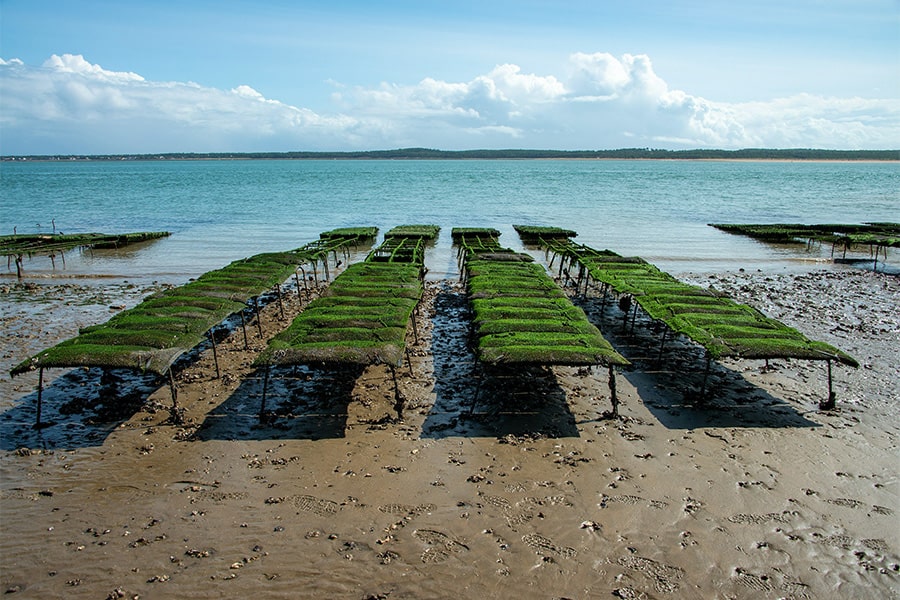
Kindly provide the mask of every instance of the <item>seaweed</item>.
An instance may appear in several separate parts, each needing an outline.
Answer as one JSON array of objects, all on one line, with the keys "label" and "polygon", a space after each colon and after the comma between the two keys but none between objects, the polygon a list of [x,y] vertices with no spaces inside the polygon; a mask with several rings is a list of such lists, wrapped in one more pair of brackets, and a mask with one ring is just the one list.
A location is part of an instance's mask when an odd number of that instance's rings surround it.
[{"label": "seaweed", "polygon": [[526,245],[539,245],[554,242],[560,240],[567,240],[578,236],[576,231],[550,226],[513,225],[514,229]]},{"label": "seaweed", "polygon": [[347,227],[343,228],[337,228],[320,234],[320,238],[326,240],[350,240],[356,242],[362,242],[371,241],[375,239],[378,233],[378,227]]},{"label": "seaweed", "polygon": [[431,241],[437,238],[440,231],[440,227],[436,225],[422,224],[404,225],[397,226],[389,230],[385,235],[386,238],[399,237],[412,237]]},{"label": "seaweed", "polygon": [[623,365],[628,363],[602,336],[597,328],[588,321],[584,312],[573,304],[539,264],[531,262],[532,258],[501,247],[495,229],[454,229],[453,235],[464,261],[467,292],[472,310],[476,353],[479,361],[486,364],[597,365]]},{"label": "seaweed", "polygon": [[56,233],[54,224],[54,232],[50,234],[17,234],[0,236],[0,256],[15,257],[16,274],[20,280],[23,276],[23,259],[25,255],[43,254],[48,256],[55,267],[55,258],[58,252],[65,263],[65,251],[77,248],[104,249],[117,248],[140,242],[157,239],[169,236],[170,232],[143,232],[120,234],[87,233],[79,234],[68,234]]},{"label": "seaweed", "polygon": [[56,233],[50,234],[17,234],[0,236],[0,255],[17,255],[39,253],[49,253],[69,250],[80,247],[95,248],[117,248],[136,243],[168,237],[170,232],[140,232],[120,234],[89,233],[69,234]]},{"label": "seaweed", "polygon": [[138,305],[111,318],[105,323],[85,328],[75,337],[42,351],[15,366],[10,372],[13,376],[37,368],[89,366],[130,368],[164,374],[177,358],[201,342],[210,329],[229,316],[246,308],[249,300],[281,284],[296,271],[297,265],[304,262],[318,260],[326,253],[342,246],[343,240],[323,243],[321,240],[292,251],[264,253],[235,261],[221,269],[206,273],[196,280],[154,295]]},{"label": "seaweed", "polygon": [[[810,340],[797,330],[766,316],[756,309],[702,288],[684,283],[638,257],[622,257],[608,250],[600,251],[568,241],[554,244],[551,249],[562,261],[567,260],[580,266],[590,278],[620,295],[634,300],[651,318],[664,324],[673,332],[684,335],[705,348],[714,359],[731,356],[746,358],[798,358],[816,360],[834,360],[853,367],[859,366],[857,360],[827,343]],[[798,231],[812,231],[809,226],[792,225],[767,227],[758,231],[760,235],[795,236]],[[743,226],[721,225],[724,230],[758,226]],[[842,226],[826,226],[832,231]]]},{"label": "seaweed", "polygon": [[306,309],[294,319],[290,326],[271,340],[268,347],[255,362],[257,366],[295,364],[366,365],[382,362],[393,367],[401,364],[404,356],[407,325],[423,293],[424,247],[427,240],[435,238],[439,230],[436,226],[399,226],[389,231],[384,242],[369,254],[364,262],[351,265],[333,281],[324,295],[312,301]]},{"label": "seaweed", "polygon": [[885,262],[887,258],[888,248],[900,248],[900,223],[881,222],[880,223],[846,224],[817,224],[813,225],[795,224],[710,224],[710,226],[729,233],[747,236],[768,243],[793,244],[830,243],[832,247],[832,258],[837,247],[844,251],[841,260],[845,260],[847,251],[856,249],[861,246],[867,247],[874,256],[873,271],[877,269],[879,257],[883,252]]}]

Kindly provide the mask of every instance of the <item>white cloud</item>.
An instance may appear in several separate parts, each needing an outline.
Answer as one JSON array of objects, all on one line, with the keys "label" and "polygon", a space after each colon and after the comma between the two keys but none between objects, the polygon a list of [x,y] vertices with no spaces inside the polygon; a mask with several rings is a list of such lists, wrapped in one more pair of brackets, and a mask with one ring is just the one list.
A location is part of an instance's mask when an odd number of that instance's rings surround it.
[{"label": "white cloud", "polygon": [[[635,78],[632,68],[637,58],[626,54],[621,61],[607,53],[598,53],[592,54],[576,53],[570,56],[569,65],[570,74],[568,79],[571,87],[572,95],[588,99],[593,98],[607,100],[619,97],[635,84]],[[636,57],[643,59],[647,57]]]},{"label": "white cloud", "polygon": [[232,93],[241,96],[245,98],[254,99],[265,101],[265,99],[262,94],[251,87],[246,85],[240,85],[232,90]]},{"label": "white cloud", "polygon": [[136,73],[109,71],[79,55],[53,55],[40,67],[27,66],[19,59],[0,60],[0,92],[2,96],[0,152],[7,154],[150,152],[177,151],[278,151],[300,149],[361,149],[418,146],[449,148],[505,147],[585,149],[637,146],[670,147],[770,147],[893,148],[900,146],[900,102],[893,99],[829,98],[803,94],[762,102],[724,104],[672,89],[654,70],[649,56],[574,53],[560,69],[560,75],[526,73],[516,64],[502,64],[466,82],[448,82],[430,76],[413,85],[385,83],[370,89],[332,82],[335,113],[323,114],[272,99],[245,83],[226,91],[189,82],[149,82]]},{"label": "white cloud", "polygon": [[126,82],[127,81],[144,81],[144,78],[134,73],[128,72],[117,72],[105,70],[98,65],[92,64],[85,60],[83,56],[67,54],[60,56],[54,54],[44,62],[43,67],[61,73],[77,73],[85,75],[101,80]]},{"label": "white cloud", "polygon": [[240,85],[229,91],[206,87],[193,83],[148,81],[134,73],[113,72],[88,62],[82,56],[54,55],[40,68],[31,68],[13,60],[0,64],[0,83],[3,91],[2,153],[90,153],[192,151],[263,151],[340,145],[354,139],[350,131],[357,123],[345,116],[328,117],[266,98],[250,86]]}]

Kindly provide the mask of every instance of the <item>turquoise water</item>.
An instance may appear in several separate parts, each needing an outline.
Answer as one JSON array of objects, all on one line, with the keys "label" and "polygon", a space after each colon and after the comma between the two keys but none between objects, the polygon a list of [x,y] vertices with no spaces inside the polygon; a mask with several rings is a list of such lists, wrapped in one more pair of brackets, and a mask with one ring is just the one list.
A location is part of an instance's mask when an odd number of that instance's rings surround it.
[{"label": "turquoise water", "polygon": [[798,269],[822,255],[765,245],[707,227],[709,222],[835,222],[900,221],[900,163],[631,161],[530,160],[526,161],[273,161],[34,162],[0,164],[1,234],[53,231],[80,232],[172,231],[172,237],[123,251],[67,254],[66,266],[53,271],[46,256],[25,261],[29,274],[98,274],[139,278],[181,280],[262,251],[290,249],[317,238],[320,231],[351,225],[375,225],[383,231],[403,223],[435,223],[444,230],[428,260],[432,278],[454,273],[449,230],[455,226],[488,226],[500,228],[505,245],[520,247],[511,224],[555,225],[577,230],[579,242],[629,255],[639,255],[671,271],[712,271],[728,268]]}]

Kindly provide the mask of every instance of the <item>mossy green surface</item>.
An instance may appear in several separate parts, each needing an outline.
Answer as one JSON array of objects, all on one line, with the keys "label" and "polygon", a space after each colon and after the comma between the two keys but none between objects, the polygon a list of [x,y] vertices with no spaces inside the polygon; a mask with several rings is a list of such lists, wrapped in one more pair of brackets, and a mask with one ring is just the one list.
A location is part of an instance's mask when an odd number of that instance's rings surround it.
[{"label": "mossy green surface", "polygon": [[524,244],[531,245],[539,245],[553,242],[557,240],[566,240],[578,236],[576,231],[550,226],[512,225],[515,230]]},{"label": "mossy green surface", "polygon": [[479,360],[487,364],[593,365],[600,364],[627,364],[626,360],[616,352],[588,320],[581,309],[573,305],[541,265],[531,262],[531,258],[500,247],[499,242],[493,231],[464,230],[454,236],[466,258],[465,265],[466,285],[472,311],[476,337],[475,350]]},{"label": "mossy green surface", "polygon": [[[605,284],[620,295],[629,295],[650,317],[663,323],[676,333],[684,335],[706,348],[713,358],[732,356],[748,358],[797,358],[821,360],[835,360],[854,367],[859,365],[854,358],[830,345],[808,339],[798,331],[764,315],[760,311],[699,287],[686,284],[637,257],[621,257],[610,251],[600,251],[569,242],[553,245],[553,251],[565,258],[581,264],[595,281]],[[802,226],[784,226],[771,229],[780,235],[785,230],[795,231]]]},{"label": "mossy green surface", "polygon": [[751,237],[762,241],[774,243],[805,243],[809,241],[832,243],[848,247],[856,245],[866,245],[884,247],[900,247],[900,223],[881,222],[881,223],[845,224],[712,224],[709,225],[725,232]]},{"label": "mossy green surface", "polygon": [[201,342],[209,330],[228,316],[245,308],[248,300],[279,285],[294,273],[298,263],[320,259],[322,253],[341,246],[344,242],[340,240],[333,243],[318,241],[293,251],[266,253],[235,261],[221,269],[206,273],[193,282],[154,295],[132,309],[120,313],[103,324],[84,328],[79,334],[22,362],[11,370],[13,375],[35,368],[89,366],[130,368],[164,373],[175,359]]},{"label": "mossy green surface", "polygon": [[458,245],[465,239],[482,239],[495,240],[499,238],[501,232],[495,228],[477,227],[456,227],[451,230],[451,236],[454,243]]},{"label": "mossy green surface", "polygon": [[365,262],[351,265],[333,281],[322,297],[316,299],[296,318],[286,330],[274,337],[254,364],[260,365],[309,364],[318,363],[336,365],[351,364],[366,365],[376,363],[400,365],[404,357],[406,328],[423,292],[424,243],[438,234],[434,226],[402,226],[389,231],[383,244],[371,252]]},{"label": "mossy green surface", "polygon": [[356,242],[364,242],[372,240],[378,235],[378,227],[345,227],[343,228],[337,228],[320,234],[320,239],[331,240],[339,239],[350,240]]},{"label": "mossy green surface", "polygon": [[94,233],[74,234],[38,234],[6,235],[0,236],[0,255],[9,255],[62,252],[79,247],[101,248],[117,248],[140,242],[158,239],[169,236],[170,232],[135,232],[137,233],[113,234]]},{"label": "mossy green surface", "polygon": [[440,231],[440,227],[432,224],[413,224],[409,225],[403,225],[397,226],[391,229],[385,234],[385,238],[398,237],[412,237],[427,240],[432,240],[436,239]]}]

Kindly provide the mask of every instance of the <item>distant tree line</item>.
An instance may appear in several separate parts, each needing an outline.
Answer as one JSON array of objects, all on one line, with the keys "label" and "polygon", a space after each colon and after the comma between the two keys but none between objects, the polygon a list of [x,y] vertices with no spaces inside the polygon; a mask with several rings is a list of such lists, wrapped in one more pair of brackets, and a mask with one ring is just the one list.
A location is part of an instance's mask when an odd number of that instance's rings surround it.
[{"label": "distant tree line", "polygon": [[453,151],[422,148],[405,148],[389,150],[334,152],[295,151],[291,152],[249,152],[130,154],[79,155],[48,155],[2,156],[1,161],[80,161],[175,160],[227,160],[270,159],[345,160],[458,159],[619,159],[768,160],[823,160],[900,161],[900,150],[836,150],[814,149],[758,149],[754,148],[735,150],[708,149],[672,150],[645,148],[634,148],[607,150],[537,150],[531,149],[471,150]]}]

